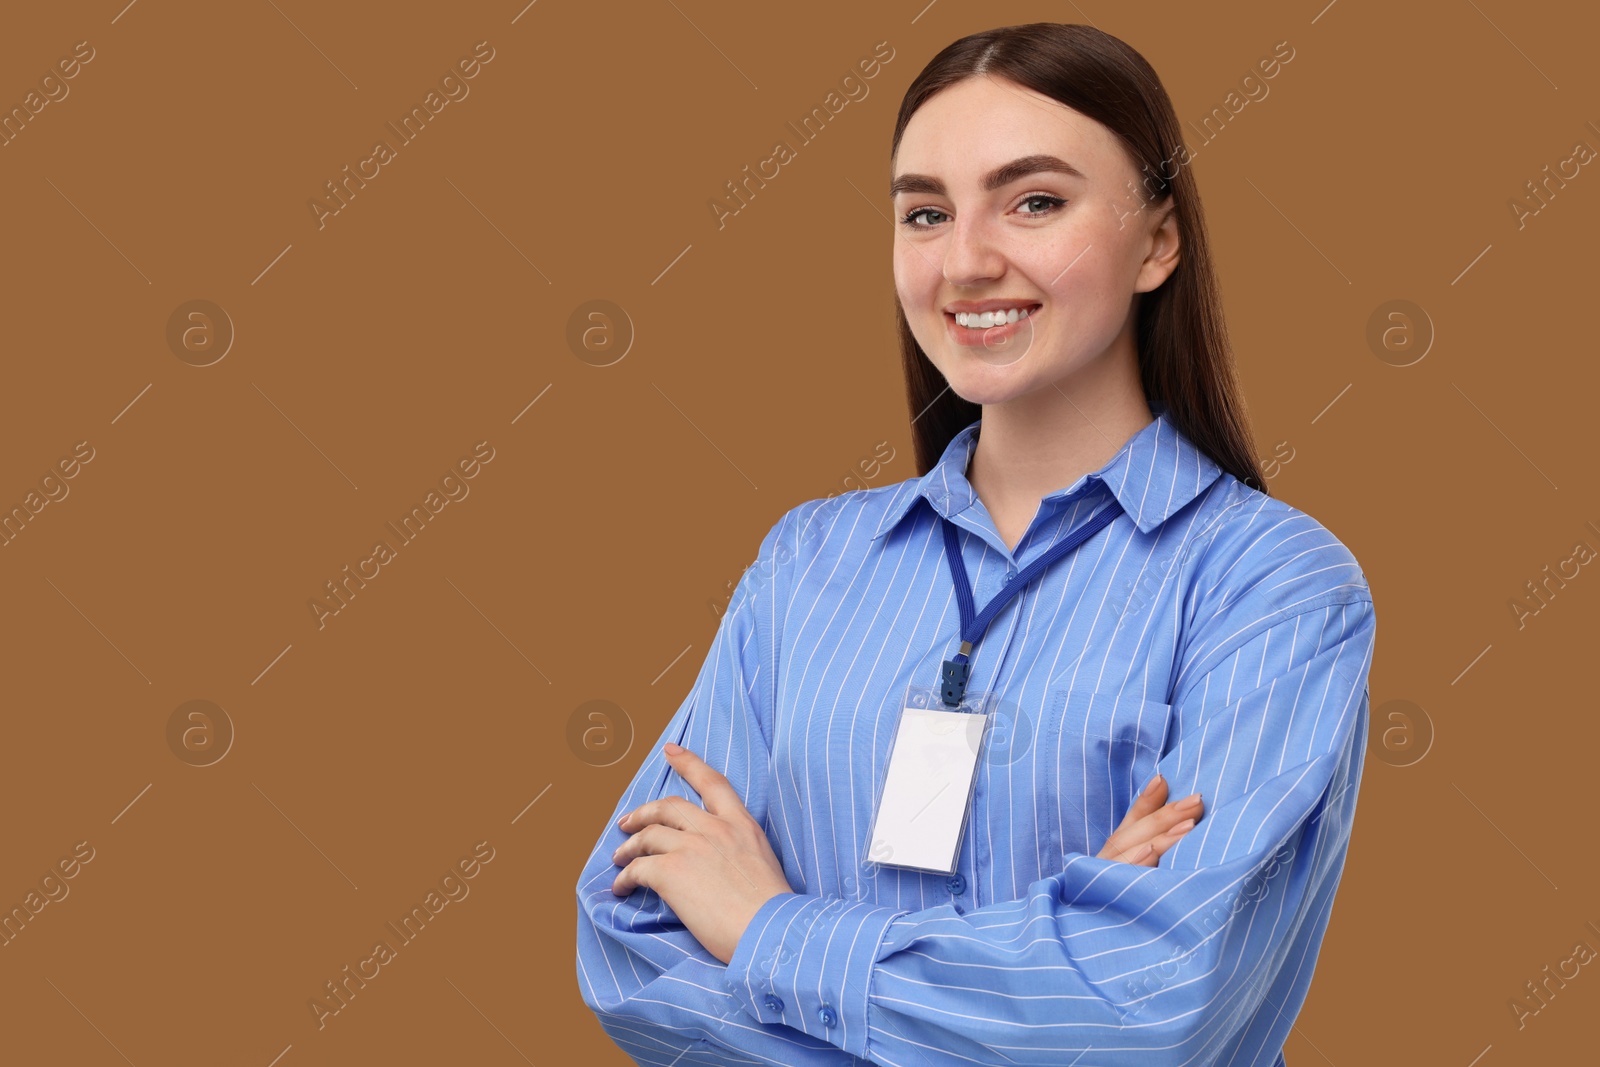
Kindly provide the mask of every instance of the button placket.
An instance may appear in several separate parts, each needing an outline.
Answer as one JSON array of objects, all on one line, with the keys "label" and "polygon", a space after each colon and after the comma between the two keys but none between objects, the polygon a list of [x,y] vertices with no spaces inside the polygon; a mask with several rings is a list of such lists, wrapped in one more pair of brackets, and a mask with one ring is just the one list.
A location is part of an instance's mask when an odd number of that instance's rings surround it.
[{"label": "button placket", "polygon": [[[1020,623],[1030,590],[1025,589],[1008,604],[989,629],[980,645],[991,656],[988,688],[992,691],[1019,631]],[[991,851],[985,838],[981,834],[963,846],[963,851],[971,847],[974,870],[980,870],[991,859]],[[974,808],[985,802],[988,792],[985,788],[988,757],[984,756],[980,760],[974,785]],[[963,874],[956,872],[947,878],[945,888],[955,896],[963,896],[971,885]],[[1004,582],[1010,582],[1014,569],[1009,567]],[[956,902],[955,908],[959,914],[965,911],[962,903]],[[976,907],[978,903],[974,897],[970,905]]]}]

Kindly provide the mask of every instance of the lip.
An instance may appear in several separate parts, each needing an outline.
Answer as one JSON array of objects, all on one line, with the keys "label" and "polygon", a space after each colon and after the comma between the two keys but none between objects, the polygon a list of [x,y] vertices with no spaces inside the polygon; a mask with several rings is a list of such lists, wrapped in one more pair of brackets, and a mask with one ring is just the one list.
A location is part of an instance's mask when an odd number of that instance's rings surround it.
[{"label": "lip", "polygon": [[1016,303],[996,305],[989,300],[990,307],[964,307],[952,304],[953,310],[947,310],[944,314],[948,334],[955,343],[970,347],[992,347],[1008,340],[1043,312],[1042,304],[1034,306],[1026,318],[1019,318],[1016,322],[984,328],[962,326],[956,322],[954,311],[980,311],[1023,306]]}]

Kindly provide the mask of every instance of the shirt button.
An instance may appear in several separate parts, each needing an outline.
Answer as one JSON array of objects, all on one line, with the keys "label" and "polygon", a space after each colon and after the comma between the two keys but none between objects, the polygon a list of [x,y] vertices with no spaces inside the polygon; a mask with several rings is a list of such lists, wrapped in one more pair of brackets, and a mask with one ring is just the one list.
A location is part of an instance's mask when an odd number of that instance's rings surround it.
[{"label": "shirt button", "polygon": [[825,1027],[833,1027],[837,1022],[837,1016],[835,1012],[831,1007],[824,1005],[819,1012],[819,1017]]},{"label": "shirt button", "polygon": [[764,999],[765,1006],[770,1010],[777,1013],[782,1013],[784,1009],[784,1004],[782,1000],[776,996],[769,994]]},{"label": "shirt button", "polygon": [[1004,576],[1002,580],[1002,585],[1008,585],[1013,579],[1014,575],[1008,571]]},{"label": "shirt button", "polygon": [[966,886],[966,881],[963,874],[957,872],[949,877],[947,881],[947,887],[952,894],[958,896],[964,893]]}]

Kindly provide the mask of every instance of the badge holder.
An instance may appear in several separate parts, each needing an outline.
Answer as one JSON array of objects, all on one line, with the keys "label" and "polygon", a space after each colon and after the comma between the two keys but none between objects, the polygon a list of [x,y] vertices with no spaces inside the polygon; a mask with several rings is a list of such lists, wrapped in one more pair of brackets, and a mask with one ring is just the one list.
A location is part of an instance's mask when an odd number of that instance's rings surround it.
[{"label": "badge holder", "polygon": [[972,802],[978,764],[985,747],[995,699],[990,692],[964,692],[957,707],[946,704],[939,687],[909,686],[878,789],[867,861],[874,864],[942,874],[953,873]]}]

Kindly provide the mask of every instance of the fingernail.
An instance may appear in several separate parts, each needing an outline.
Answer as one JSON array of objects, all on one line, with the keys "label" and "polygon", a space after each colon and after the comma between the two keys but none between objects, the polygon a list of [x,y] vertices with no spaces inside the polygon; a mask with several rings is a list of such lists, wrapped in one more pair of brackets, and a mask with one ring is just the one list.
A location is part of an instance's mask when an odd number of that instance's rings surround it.
[{"label": "fingernail", "polygon": [[1186,807],[1193,807],[1201,800],[1201,794],[1197,793],[1189,796],[1178,802],[1177,806],[1181,808]]},{"label": "fingernail", "polygon": [[1191,829],[1196,825],[1195,820],[1190,819],[1173,826],[1168,833],[1181,833],[1186,832]]},{"label": "fingernail", "polygon": [[665,752],[670,755],[675,755],[682,751],[682,747],[674,743],[668,742],[665,746]]},{"label": "fingernail", "polygon": [[619,819],[618,824],[619,828],[624,828],[625,830],[631,816],[631,814],[626,814]]},{"label": "fingernail", "polygon": [[1143,791],[1143,795],[1147,796],[1152,794],[1155,790],[1157,786],[1163,779],[1161,774],[1157,773],[1146,786]]}]

